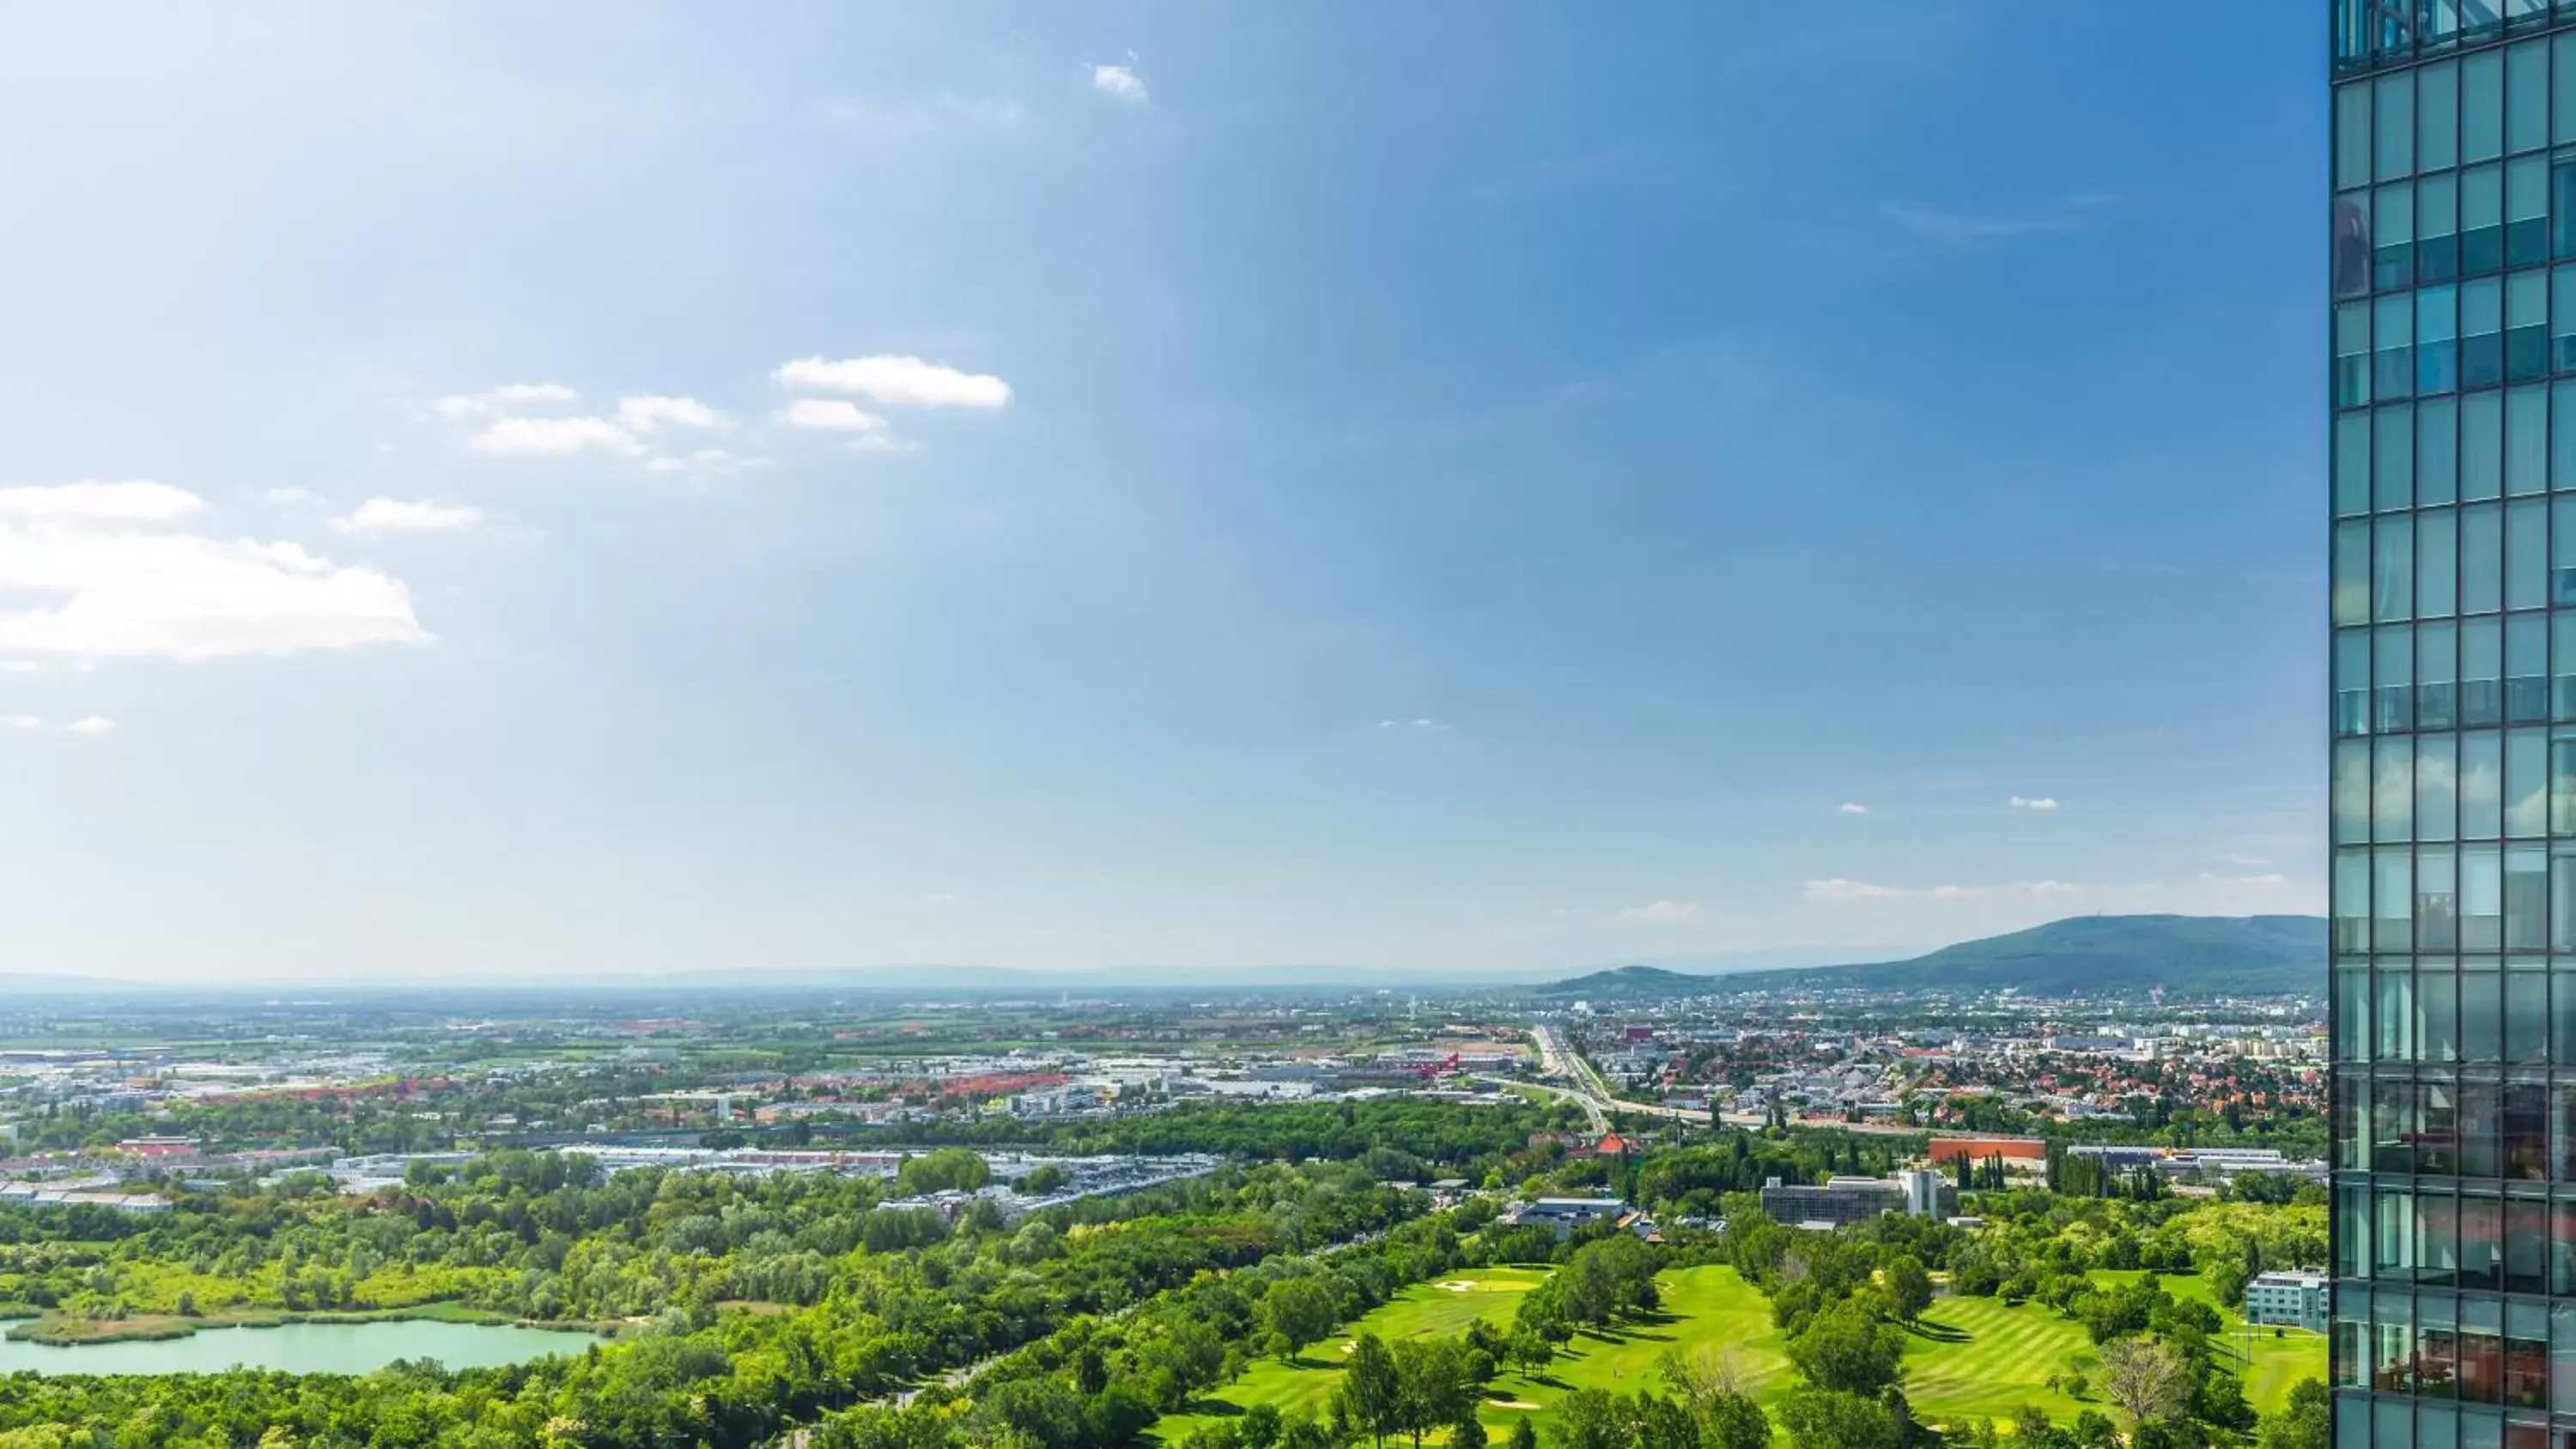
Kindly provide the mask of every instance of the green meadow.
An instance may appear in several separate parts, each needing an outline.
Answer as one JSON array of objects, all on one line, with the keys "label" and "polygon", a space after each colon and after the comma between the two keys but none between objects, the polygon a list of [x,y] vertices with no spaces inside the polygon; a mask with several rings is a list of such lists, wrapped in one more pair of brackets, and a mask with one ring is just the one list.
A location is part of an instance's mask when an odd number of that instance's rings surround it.
[{"label": "green meadow", "polygon": [[[1579,1333],[1547,1369],[1535,1375],[1509,1368],[1493,1379],[1479,1416],[1490,1431],[1507,1432],[1514,1419],[1531,1417],[1546,1431],[1556,1402],[1578,1388],[1663,1391],[1655,1368],[1665,1352],[1713,1350],[1729,1359],[1742,1384],[1768,1404],[1796,1386],[1766,1301],[1730,1267],[1710,1265],[1667,1271],[1660,1279],[1662,1312],[1603,1334]],[[2094,1389],[2081,1402],[2046,1386],[2048,1379],[2074,1371],[2098,1379],[2100,1363],[2082,1326],[2038,1304],[2007,1305],[1997,1298],[1937,1298],[1906,1347],[1907,1393],[1918,1417],[1936,1424],[1986,1417],[2002,1419],[2030,1403],[2063,1420],[2088,1407],[2119,1417]],[[1478,1317],[1507,1327],[1523,1294],[1546,1277],[1546,1269],[1502,1268],[1462,1271],[1437,1283],[1416,1285],[1314,1347],[1293,1367],[1265,1358],[1232,1385],[1161,1421],[1154,1432],[1163,1444],[1176,1444],[1195,1428],[1258,1404],[1325,1414],[1340,1377],[1339,1363],[1360,1331],[1388,1340],[1460,1333]],[[2232,1331],[2228,1346],[2244,1355],[2246,1394],[2258,1411],[2276,1409],[2299,1379],[2325,1374],[2325,1340],[2293,1330],[2279,1339],[2221,1310]],[[2166,1279],[2174,1296],[2210,1301],[2207,1287],[2193,1277]],[[2138,1275],[2102,1272],[2096,1280],[2115,1283]]]}]

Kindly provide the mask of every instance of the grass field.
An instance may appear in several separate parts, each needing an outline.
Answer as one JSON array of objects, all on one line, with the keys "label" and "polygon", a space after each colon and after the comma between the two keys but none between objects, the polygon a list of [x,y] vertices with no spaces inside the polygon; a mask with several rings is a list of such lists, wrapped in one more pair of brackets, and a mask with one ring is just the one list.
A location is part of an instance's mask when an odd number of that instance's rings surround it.
[{"label": "grass field", "polygon": [[[2219,1306],[2209,1285],[2197,1276],[2168,1276],[2162,1280],[2163,1289],[2178,1300],[2198,1301],[2217,1309],[2227,1329],[2226,1347],[2238,1354],[2246,1398],[2258,1411],[2269,1412],[2284,1404],[2291,1389],[2303,1378],[2325,1379],[2328,1371],[2328,1342],[2324,1336],[2297,1329],[2276,1330],[2265,1326],[2248,1326],[2240,1315]],[[2098,1270],[2088,1275],[2098,1283],[2123,1284],[2144,1275],[2131,1271]]]},{"label": "grass field", "polygon": [[[1579,1388],[1598,1388],[1622,1393],[1661,1388],[1655,1366],[1667,1351],[1713,1347],[1729,1355],[1741,1380],[1767,1405],[1796,1386],[1766,1300],[1728,1266],[1704,1266],[1666,1272],[1659,1281],[1664,1310],[1653,1318],[1605,1335],[1579,1334],[1549,1368],[1535,1377],[1509,1369],[1494,1379],[1479,1417],[1491,1431],[1506,1431],[1515,1418],[1534,1417],[1545,1432],[1556,1400]],[[1937,1299],[1906,1345],[1907,1393],[1917,1416],[1933,1425],[2007,1416],[2029,1403],[2062,1420],[2088,1407],[2119,1417],[2094,1388],[2083,1402],[2046,1388],[2047,1378],[2072,1371],[2099,1380],[2100,1362],[2083,1327],[2036,1303],[2012,1306],[1988,1297]],[[1155,1426],[1160,1442],[1174,1445],[1197,1426],[1262,1403],[1323,1414],[1340,1378],[1338,1363],[1358,1331],[1388,1340],[1459,1333],[1477,1317],[1508,1325],[1522,1295],[1546,1276],[1540,1269],[1464,1270],[1439,1283],[1416,1285],[1314,1348],[1295,1367],[1264,1359],[1234,1384]],[[2248,1400],[2260,1411],[2278,1408],[2298,1379],[2325,1374],[2325,1340],[2295,1331],[2277,1339],[2260,1329],[2230,1342],[2251,1350],[2245,1381]],[[2174,1295],[2211,1302],[2206,1286],[2188,1277],[2165,1280]],[[2115,1283],[2138,1275],[2104,1272],[2095,1279]],[[2232,1330],[2242,1321],[2220,1310]]]}]

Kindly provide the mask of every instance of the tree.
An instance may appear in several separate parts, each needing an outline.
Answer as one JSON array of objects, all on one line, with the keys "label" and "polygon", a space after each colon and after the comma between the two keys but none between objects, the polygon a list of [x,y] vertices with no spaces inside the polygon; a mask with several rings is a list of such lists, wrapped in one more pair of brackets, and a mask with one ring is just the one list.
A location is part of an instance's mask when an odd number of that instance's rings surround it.
[{"label": "tree", "polygon": [[2191,1375],[2180,1354],[2167,1343],[2139,1338],[2121,1338],[2105,1343],[2102,1349],[2103,1388],[2113,1401],[2141,1422],[2166,1416],[2180,1407],[2191,1388]]},{"label": "tree", "polygon": [[1515,1419],[1511,1432],[1507,1439],[1508,1449],[1538,1449],[1538,1438],[1532,1421],[1526,1417]]},{"label": "tree", "polygon": [[1373,1443],[1382,1444],[1385,1435],[1399,1428],[1402,1387],[1397,1366],[1386,1345],[1373,1334],[1358,1334],[1337,1393],[1337,1400],[1354,1426],[1369,1432]]},{"label": "tree", "polygon": [[1757,1401],[1744,1392],[1729,1390],[1715,1395],[1700,1407],[1701,1440],[1706,1449],[1766,1449],[1771,1441],[1771,1425]]},{"label": "tree", "polygon": [[1449,1441],[1450,1449],[1486,1449],[1488,1436],[1481,1423],[1471,1412],[1452,1428]]},{"label": "tree", "polygon": [[1900,1433],[1894,1416],[1885,1408],[1867,1398],[1820,1388],[1804,1388],[1791,1393],[1780,1405],[1780,1419],[1795,1449],[1899,1449]]},{"label": "tree", "polygon": [[1902,1336],[1898,1330],[1873,1318],[1859,1308],[1847,1304],[1816,1315],[1807,1328],[1789,1342],[1788,1358],[1818,1388],[1867,1398],[1896,1383],[1902,1371]]},{"label": "tree", "polygon": [[2259,1449],[2329,1449],[2331,1421],[2331,1399],[2325,1384],[2319,1379],[2304,1379],[2293,1388],[2283,1409],[2262,1421],[2258,1439]]},{"label": "tree", "polygon": [[1918,1319],[1932,1301],[1932,1284],[1928,1273],[1918,1259],[1910,1253],[1900,1253],[1890,1262],[1885,1271],[1886,1286],[1899,1317],[1910,1324]]},{"label": "tree", "polygon": [[1317,1277],[1291,1278],[1274,1284],[1260,1303],[1260,1321],[1280,1340],[1280,1361],[1292,1364],[1306,1347],[1329,1335],[1338,1319],[1339,1301],[1328,1283]]},{"label": "tree", "polygon": [[1443,1338],[1404,1340],[1392,1349],[1397,1381],[1396,1428],[1410,1435],[1416,1449],[1425,1433],[1471,1415],[1476,1400],[1462,1349],[1457,1341]]}]

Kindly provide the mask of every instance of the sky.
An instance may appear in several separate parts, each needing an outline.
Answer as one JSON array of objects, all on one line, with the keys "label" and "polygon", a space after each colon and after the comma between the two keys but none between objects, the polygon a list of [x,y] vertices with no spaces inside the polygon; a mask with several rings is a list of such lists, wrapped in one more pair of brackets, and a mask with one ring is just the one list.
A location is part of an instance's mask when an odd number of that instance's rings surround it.
[{"label": "sky", "polygon": [[1496,969],[1890,953],[2094,911],[2315,912],[2322,902],[2323,27],[2313,5],[2235,8],[2226,45],[2116,6],[1862,0],[1832,6],[1122,3],[98,3],[0,18],[0,724],[0,972],[341,980],[984,965]]}]

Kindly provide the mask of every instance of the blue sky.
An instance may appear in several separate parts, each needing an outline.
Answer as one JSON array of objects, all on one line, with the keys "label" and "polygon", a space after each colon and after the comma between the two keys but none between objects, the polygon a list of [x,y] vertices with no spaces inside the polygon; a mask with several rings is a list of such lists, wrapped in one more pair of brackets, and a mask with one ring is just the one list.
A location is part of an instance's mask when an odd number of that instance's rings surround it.
[{"label": "blue sky", "polygon": [[2310,911],[2321,904],[2321,27],[2305,5],[2239,7],[2226,46],[2109,5],[1624,6],[1118,4],[618,4],[86,5],[15,13],[0,46],[0,277],[0,969],[193,978],[882,966],[1340,963],[1463,970],[1931,944],[2089,910]]}]

